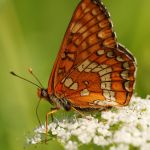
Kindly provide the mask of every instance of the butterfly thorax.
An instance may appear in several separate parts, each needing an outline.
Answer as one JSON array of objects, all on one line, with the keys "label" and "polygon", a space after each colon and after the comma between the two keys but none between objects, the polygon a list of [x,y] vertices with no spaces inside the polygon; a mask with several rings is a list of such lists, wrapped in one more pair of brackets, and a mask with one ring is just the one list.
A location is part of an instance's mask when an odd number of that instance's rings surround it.
[{"label": "butterfly thorax", "polygon": [[55,107],[59,109],[63,108],[67,111],[69,111],[71,108],[71,103],[65,98],[60,98],[56,97],[53,93],[53,95],[49,95],[47,89],[39,88],[37,94],[39,95],[37,96],[46,100],[51,104],[55,106]]}]

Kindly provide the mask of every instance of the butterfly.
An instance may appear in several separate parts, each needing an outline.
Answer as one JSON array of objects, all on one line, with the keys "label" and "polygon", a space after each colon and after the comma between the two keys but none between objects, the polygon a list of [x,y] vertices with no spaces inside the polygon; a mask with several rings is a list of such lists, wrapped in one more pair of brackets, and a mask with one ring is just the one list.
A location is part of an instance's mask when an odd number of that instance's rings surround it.
[{"label": "butterfly", "polygon": [[47,89],[41,88],[38,89],[38,95],[40,98],[44,98],[50,103],[56,107],[48,113],[47,112],[46,126],[48,126],[48,116],[63,108],[67,111],[72,109],[76,110],[93,109],[98,109],[103,107],[118,106],[124,106],[128,104],[130,100],[133,93],[135,78],[136,67],[136,63],[135,59],[131,53],[125,48],[120,44],[117,41],[115,33],[112,28],[110,16],[104,5],[102,4],[101,0],[81,0],[76,9],[74,13],[64,37],[63,41],[50,76]]}]

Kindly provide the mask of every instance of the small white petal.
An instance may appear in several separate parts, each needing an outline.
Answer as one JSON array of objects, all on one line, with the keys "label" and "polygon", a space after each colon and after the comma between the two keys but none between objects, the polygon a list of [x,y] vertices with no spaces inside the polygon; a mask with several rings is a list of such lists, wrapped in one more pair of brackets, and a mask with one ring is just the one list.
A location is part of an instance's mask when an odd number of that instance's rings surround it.
[{"label": "small white petal", "polygon": [[77,150],[78,149],[77,142],[68,141],[65,146],[65,150]]}]

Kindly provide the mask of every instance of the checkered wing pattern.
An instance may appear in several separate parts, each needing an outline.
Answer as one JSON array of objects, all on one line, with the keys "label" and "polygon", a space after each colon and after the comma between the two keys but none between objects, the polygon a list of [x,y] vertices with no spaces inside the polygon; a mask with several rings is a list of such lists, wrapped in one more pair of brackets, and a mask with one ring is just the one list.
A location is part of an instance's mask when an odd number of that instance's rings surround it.
[{"label": "checkered wing pattern", "polygon": [[122,46],[116,41],[116,37],[112,28],[112,24],[108,12],[100,0],[82,0],[77,7],[74,13],[68,28],[65,35],[59,52],[51,75],[49,80],[48,93],[50,94],[54,92],[55,95],[60,98],[66,98],[71,102],[73,106],[83,108],[98,108],[106,106],[127,105],[131,98],[133,92],[133,88],[135,79],[135,70],[136,70],[134,57],[130,54],[128,50]]}]

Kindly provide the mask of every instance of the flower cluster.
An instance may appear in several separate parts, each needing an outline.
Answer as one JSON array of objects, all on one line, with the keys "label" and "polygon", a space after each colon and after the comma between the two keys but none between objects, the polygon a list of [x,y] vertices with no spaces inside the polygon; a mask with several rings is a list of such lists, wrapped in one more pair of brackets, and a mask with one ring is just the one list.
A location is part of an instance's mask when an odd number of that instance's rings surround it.
[{"label": "flower cluster", "polygon": [[[107,110],[99,112],[93,116],[88,116],[80,118],[75,117],[72,119],[64,119],[60,121],[55,121],[49,124],[48,128],[49,130],[49,136],[56,139],[58,141],[63,144],[66,150],[76,150],[82,145],[92,144],[95,145],[112,150],[128,150],[132,148],[138,148],[142,150],[150,150],[150,102],[149,98],[145,99],[142,99],[138,97],[133,97],[129,105],[125,107],[114,108]],[[32,144],[36,144],[42,142],[43,133],[45,133],[45,126],[43,125],[35,130],[35,134],[33,138],[28,139],[28,143]]]}]

